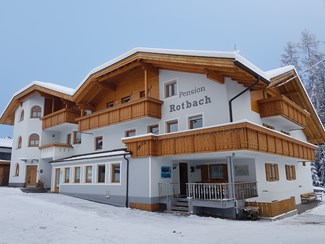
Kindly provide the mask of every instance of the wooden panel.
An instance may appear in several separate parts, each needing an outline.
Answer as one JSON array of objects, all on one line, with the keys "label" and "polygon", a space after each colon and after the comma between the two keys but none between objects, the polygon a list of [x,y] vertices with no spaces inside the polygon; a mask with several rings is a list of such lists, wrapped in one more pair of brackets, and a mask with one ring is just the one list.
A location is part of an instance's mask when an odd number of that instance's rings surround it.
[{"label": "wooden panel", "polygon": [[80,111],[77,110],[65,108],[45,116],[42,119],[42,128],[45,129],[58,125],[65,123],[77,123],[76,120],[80,115]]},{"label": "wooden panel", "polygon": [[254,206],[259,207],[259,213],[258,215],[262,217],[273,217],[292,211],[296,209],[296,204],[295,199],[296,198],[292,197],[290,198],[285,200],[268,203],[266,202],[246,202],[246,206]]},{"label": "wooden panel", "polygon": [[160,209],[160,205],[159,203],[157,204],[151,204],[139,203],[131,202],[130,204],[130,208],[132,208],[148,211],[158,211]]},{"label": "wooden panel", "polygon": [[256,90],[254,91],[250,91],[251,103],[251,107],[252,111],[257,112],[255,113],[259,113],[259,109],[258,102],[256,101],[264,99],[264,94],[263,90]]},{"label": "wooden panel", "polygon": [[26,187],[28,187],[32,186],[32,187],[36,186],[37,176],[37,166],[28,165],[27,167],[26,165]]},{"label": "wooden panel", "polygon": [[0,186],[8,186],[9,176],[10,166],[8,165],[0,165]]},{"label": "wooden panel", "polygon": [[137,118],[146,117],[161,118],[161,109],[162,101],[151,98],[142,98],[110,108],[105,109],[101,111],[95,112],[95,113],[78,118],[77,120],[79,124],[79,130],[81,131],[98,128],[121,122],[132,120]]},{"label": "wooden panel", "polygon": [[[216,127],[192,131],[188,131],[158,136],[148,136],[133,138],[128,138],[122,141],[127,145],[128,150],[132,152],[132,157],[161,156],[200,153],[239,150],[250,150],[280,155],[289,156],[309,161],[314,160],[316,147],[292,138],[285,136],[281,133],[269,130],[261,126],[246,122],[236,124]],[[146,147],[146,150],[143,149],[146,144],[151,145]]]}]

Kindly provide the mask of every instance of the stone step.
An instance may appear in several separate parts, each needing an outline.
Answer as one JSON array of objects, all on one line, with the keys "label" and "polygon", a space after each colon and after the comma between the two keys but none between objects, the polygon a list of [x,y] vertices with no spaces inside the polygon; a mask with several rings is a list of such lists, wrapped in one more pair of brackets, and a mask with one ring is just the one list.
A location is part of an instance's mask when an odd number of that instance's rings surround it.
[{"label": "stone step", "polygon": [[171,210],[176,211],[188,212],[188,207],[180,206],[172,206]]},{"label": "stone step", "polygon": [[176,200],[179,202],[188,202],[188,199],[186,198],[177,198]]},{"label": "stone step", "polygon": [[188,207],[188,202],[178,201],[173,205],[178,206],[183,206]]},{"label": "stone step", "polygon": [[25,193],[46,193],[47,191],[47,189],[43,188],[31,187],[27,187],[25,188],[21,188],[21,191]]}]

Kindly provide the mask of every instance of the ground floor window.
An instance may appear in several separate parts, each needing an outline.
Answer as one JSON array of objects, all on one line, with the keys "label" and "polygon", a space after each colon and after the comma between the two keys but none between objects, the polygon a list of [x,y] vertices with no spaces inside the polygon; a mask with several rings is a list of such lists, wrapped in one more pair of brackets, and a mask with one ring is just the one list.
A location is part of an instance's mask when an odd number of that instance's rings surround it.
[{"label": "ground floor window", "polygon": [[279,177],[278,164],[266,163],[265,166],[266,176],[266,180],[269,181],[278,181],[279,179]]},{"label": "ground floor window", "polygon": [[80,183],[80,167],[75,167],[74,172],[74,182],[76,183]]},{"label": "ground floor window", "polygon": [[112,174],[111,181],[113,183],[120,183],[120,164],[118,163],[114,164],[111,165],[111,170]]},{"label": "ground floor window", "polygon": [[86,178],[85,182],[87,183],[91,183],[92,181],[92,166],[86,166],[85,171],[85,180]]},{"label": "ground floor window", "polygon": [[293,165],[285,165],[286,175],[286,179],[289,180],[295,180],[296,178],[296,173],[295,166]]},{"label": "ground floor window", "polygon": [[106,169],[105,165],[98,165],[98,169],[97,180],[98,183],[104,183],[105,181],[105,167]]},{"label": "ground floor window", "polygon": [[69,183],[70,177],[70,168],[65,168],[64,171],[65,175],[64,180],[65,183]]}]

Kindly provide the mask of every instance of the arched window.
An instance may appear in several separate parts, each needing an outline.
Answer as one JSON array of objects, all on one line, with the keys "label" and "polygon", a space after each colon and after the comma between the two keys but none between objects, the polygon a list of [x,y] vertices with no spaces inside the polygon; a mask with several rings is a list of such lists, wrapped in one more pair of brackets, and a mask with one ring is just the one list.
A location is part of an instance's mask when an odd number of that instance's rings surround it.
[{"label": "arched window", "polygon": [[36,105],[37,106],[33,106],[31,110],[31,118],[41,118],[41,107]]},{"label": "arched window", "polygon": [[16,163],[15,172],[15,176],[19,176],[19,163]]},{"label": "arched window", "polygon": [[31,134],[29,138],[29,147],[38,147],[39,145],[39,135],[35,133],[33,134]]},{"label": "arched window", "polygon": [[22,138],[20,135],[18,138],[17,149],[20,149],[22,146]]},{"label": "arched window", "polygon": [[24,110],[21,110],[20,117],[19,118],[19,122],[24,120]]}]

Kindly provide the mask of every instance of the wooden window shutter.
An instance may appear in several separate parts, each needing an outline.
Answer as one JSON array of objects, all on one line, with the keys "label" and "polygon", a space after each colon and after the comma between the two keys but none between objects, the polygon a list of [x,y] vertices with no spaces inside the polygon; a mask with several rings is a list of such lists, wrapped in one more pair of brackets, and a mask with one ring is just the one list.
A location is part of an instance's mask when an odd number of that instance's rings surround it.
[{"label": "wooden window shutter", "polygon": [[265,166],[266,180],[269,181],[270,181],[270,164],[266,163]]},{"label": "wooden window shutter", "polygon": [[285,165],[286,179],[289,180],[290,180],[290,166],[289,165]]},{"label": "wooden window shutter", "polygon": [[203,183],[208,183],[210,181],[209,178],[209,166],[207,165],[201,165],[201,179]]},{"label": "wooden window shutter", "polygon": [[291,166],[292,172],[292,179],[295,180],[296,178],[296,173],[295,166],[293,165]]},{"label": "wooden window shutter", "polygon": [[279,175],[278,164],[274,164],[275,178],[275,180],[279,180]]}]

